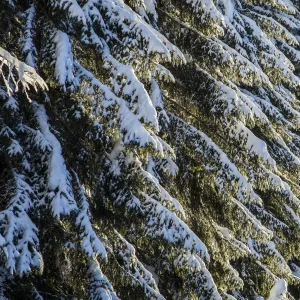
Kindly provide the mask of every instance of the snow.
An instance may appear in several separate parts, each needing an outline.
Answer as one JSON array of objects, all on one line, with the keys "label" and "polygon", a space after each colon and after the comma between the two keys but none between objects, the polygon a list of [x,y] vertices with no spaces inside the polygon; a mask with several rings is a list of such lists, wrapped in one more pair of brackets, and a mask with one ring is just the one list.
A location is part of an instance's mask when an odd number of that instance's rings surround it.
[{"label": "snow", "polygon": [[[253,191],[253,187],[243,175],[239,171],[236,166],[232,163],[224,152],[207,136],[202,132],[198,130],[194,127],[186,123],[182,120],[178,118],[171,114],[169,114],[171,121],[176,122],[178,127],[177,131],[179,134],[181,129],[182,135],[178,136],[179,141],[189,138],[193,145],[193,149],[200,154],[202,154],[207,160],[214,161],[217,168],[215,181],[217,186],[222,193],[227,192],[225,188],[226,187],[233,192],[237,198],[239,200],[244,203],[253,201],[259,203],[262,201],[258,195]],[[228,188],[226,184],[229,184]],[[238,188],[235,188],[236,184]],[[232,180],[227,180],[230,178]],[[232,184],[232,189],[230,186]]]},{"label": "snow", "polygon": [[232,1],[233,0],[224,0],[222,1],[224,6],[225,6],[225,17],[226,15],[231,23],[233,21],[234,9],[234,5]]},{"label": "snow", "polygon": [[[145,123],[151,124],[158,131],[158,125],[157,114],[152,102],[144,86],[138,79],[135,73],[133,68],[129,65],[125,65],[120,63],[110,55],[106,55],[105,58],[105,67],[110,70],[112,74],[114,79],[113,86],[114,91],[116,95],[122,95],[122,98],[132,98],[131,102],[129,106],[131,110],[136,113],[139,120],[143,119]],[[122,85],[119,85],[117,78],[122,76]]]},{"label": "snow", "polygon": [[261,220],[267,220],[268,224],[268,228],[269,228],[272,230],[277,230],[281,228],[284,229],[288,229],[288,226],[283,222],[278,219],[273,215],[269,212],[265,210],[265,209],[253,204],[252,206],[251,204],[251,211],[254,210],[254,212],[255,216]]},{"label": "snow", "polygon": [[36,226],[29,217],[27,213],[33,206],[33,199],[36,198],[32,189],[25,180],[25,176],[14,172],[14,180],[16,185],[16,189],[15,193],[9,201],[7,209],[2,210],[0,213],[0,239],[1,247],[5,255],[5,267],[10,274],[18,274],[22,276],[30,271],[34,267],[42,268],[43,263],[41,255],[37,250],[39,246],[39,242],[37,234],[38,230]]},{"label": "snow", "polygon": [[[288,13],[279,12],[281,13],[276,13],[274,14],[278,22],[282,24],[284,26],[291,30],[300,29],[300,22],[299,20],[295,18],[295,16],[287,14]],[[297,37],[296,35],[295,37]]]},{"label": "snow", "polygon": [[53,57],[55,61],[55,74],[56,78],[61,86],[65,89],[67,84],[73,84],[77,87],[77,83],[75,83],[74,70],[74,66],[72,49],[71,44],[69,38],[67,34],[59,30],[57,30],[54,35],[53,40],[55,44],[54,52]]},{"label": "snow", "polygon": [[83,23],[85,26],[86,22],[85,15],[82,9],[76,0],[51,0],[52,4],[56,7],[60,7],[61,9],[68,10],[69,13],[71,17],[75,18],[79,21]]},{"label": "snow", "polygon": [[36,109],[35,113],[41,132],[44,136],[47,141],[50,145],[52,149],[49,159],[49,170],[48,183],[49,195],[51,199],[51,207],[53,215],[59,219],[61,214],[69,214],[73,211],[78,209],[74,197],[73,193],[70,187],[70,175],[66,167],[64,159],[62,155],[62,150],[61,146],[59,142],[55,136],[50,130],[48,122],[48,118],[46,114],[46,111],[43,105],[39,105]]},{"label": "snow", "polygon": [[208,261],[211,259],[204,244],[190,228],[172,212],[166,208],[156,200],[145,194],[144,193],[145,201],[143,207],[147,217],[147,226],[148,224],[147,233],[154,237],[161,237],[170,243],[175,244],[180,243],[184,249],[196,251],[198,253]]},{"label": "snow", "polygon": [[17,100],[13,97],[9,97],[7,101],[6,102],[3,107],[9,109],[14,110],[12,111],[17,111],[19,109]]},{"label": "snow", "polygon": [[105,247],[101,241],[98,237],[92,226],[90,218],[89,204],[87,199],[82,188],[81,187],[79,179],[76,173],[73,171],[77,187],[77,191],[79,199],[79,212],[76,219],[76,224],[79,228],[81,232],[80,236],[81,240],[81,245],[82,249],[86,254],[92,258],[96,258],[99,255],[101,255],[102,259],[107,260],[107,255]]},{"label": "snow", "polygon": [[[78,72],[76,76],[78,81],[84,78],[91,82],[91,86],[89,88],[89,93],[94,94],[96,89],[97,90],[102,92],[102,99],[101,105],[103,109],[103,114],[107,119],[109,116],[112,121],[117,116],[118,124],[118,130],[120,133],[123,143],[128,144],[132,143],[134,144],[138,144],[142,147],[146,147],[147,145],[151,145],[156,151],[162,153],[163,151],[163,146],[159,138],[151,131],[146,129],[143,123],[138,119],[138,115],[132,112],[128,106],[128,103],[122,98],[116,96],[109,88],[109,87],[103,84],[91,73],[85,69],[77,62],[75,62],[75,65],[78,70]],[[118,104],[118,109],[116,113],[116,116],[112,115],[111,108],[116,106]]]},{"label": "snow", "polygon": [[[155,7],[156,7],[156,0],[143,0],[145,8],[146,8],[146,13],[149,15],[153,16],[154,20],[157,21],[158,17]],[[140,13],[139,13],[140,15],[142,14]]]},{"label": "snow", "polygon": [[272,288],[270,292],[268,300],[280,300],[289,299],[286,297],[287,289],[287,284],[285,280],[283,279],[279,279]]},{"label": "snow", "polygon": [[20,154],[24,153],[23,152],[23,150],[21,146],[17,140],[12,139],[11,142],[10,146],[7,149],[8,153],[10,156],[14,156]]},{"label": "snow", "polygon": [[25,35],[20,38],[21,45],[21,49],[23,56],[26,56],[26,63],[30,66],[36,69],[36,57],[37,51],[33,41],[34,37],[33,32],[33,22],[35,18],[35,13],[36,13],[35,9],[35,5],[31,5],[31,7],[25,11],[26,19],[25,30],[24,34]]},{"label": "snow", "polygon": [[150,183],[158,192],[159,197],[158,195],[159,200],[164,206],[168,207],[178,213],[184,217],[185,217],[185,213],[182,206],[177,199],[173,198],[160,184],[157,178],[156,178],[151,174],[148,172],[144,170],[142,170],[140,174],[145,180],[145,181]]},{"label": "snow", "polygon": [[[172,44],[160,33],[148,24],[128,6],[123,1],[117,0],[112,1],[110,0],[101,1],[101,9],[106,10],[107,21],[110,24],[120,24],[122,32],[131,32],[135,35],[135,39],[124,38],[122,41],[123,45],[131,48],[132,46],[137,47],[142,40],[146,41],[143,44],[146,49],[147,55],[155,54],[155,55],[159,54],[163,59],[170,60],[172,55],[173,60],[184,61],[184,57],[177,47]],[[100,20],[99,5],[99,0],[90,0],[85,4],[84,9],[86,15],[92,16],[96,15]],[[111,32],[106,32],[114,38],[116,35]],[[99,40],[95,35],[94,37],[94,41]],[[145,49],[141,49],[141,53],[145,51]]]},{"label": "snow", "polygon": [[228,241],[232,246],[236,247],[242,251],[247,253],[251,253],[251,251],[247,245],[238,240],[233,236],[228,228],[222,227],[216,224],[214,224],[215,227],[217,231],[220,236]]},{"label": "snow", "polygon": [[151,274],[157,286],[159,284],[159,280],[158,276],[155,272],[155,267],[148,265],[144,264],[144,266]]},{"label": "snow", "polygon": [[197,278],[202,277],[204,277],[206,282],[204,286],[197,286],[196,284],[197,290],[197,294],[200,299],[203,294],[203,288],[205,291],[205,293],[209,293],[211,297],[211,299],[220,300],[222,299],[219,293],[212,277],[205,265],[205,264],[197,254],[194,254],[190,252],[182,252],[174,261],[175,266],[178,267],[185,266],[183,267],[188,267],[190,272],[195,272],[194,277],[197,283]]},{"label": "snow", "polygon": [[295,222],[298,226],[299,228],[300,226],[300,219],[291,207],[286,204],[284,204],[284,206],[287,211],[291,216]]},{"label": "snow", "polygon": [[[47,89],[47,86],[43,79],[36,73],[35,69],[18,60],[17,58],[13,56],[7,51],[0,47],[0,72],[3,76],[4,82],[7,89],[7,92],[10,96],[13,92],[18,90],[18,84],[21,83],[25,90],[29,89],[29,85],[33,86],[37,90],[38,85],[42,89]],[[3,72],[3,66],[5,65],[8,67],[9,71],[7,78],[11,78],[14,85],[14,89],[10,86],[11,82],[8,82]],[[13,70],[15,70],[17,74],[13,73]]]},{"label": "snow", "polygon": [[107,278],[102,272],[99,265],[98,261],[94,260],[92,260],[89,264],[89,268],[87,273],[89,280],[89,298],[92,299],[114,300],[118,300],[119,299],[116,294],[111,284]]},{"label": "snow", "polygon": [[153,105],[158,112],[158,119],[161,118],[165,119],[164,120],[164,126],[167,126],[168,122],[169,124],[169,119],[166,112],[164,108],[161,90],[160,89],[157,82],[153,77],[151,81],[150,97],[153,104]]},{"label": "snow", "polygon": [[135,252],[135,248],[130,243],[126,241],[124,237],[120,235],[116,230],[115,233],[117,237],[116,247],[114,248],[114,252],[117,256],[121,258],[122,262],[122,266],[126,272],[132,276],[136,280],[136,284],[142,286],[144,290],[146,296],[152,299],[153,298],[160,300],[164,300],[165,299],[160,293],[158,289],[156,280],[143,264],[137,259]]},{"label": "snow", "polygon": [[291,263],[291,268],[293,271],[292,270],[293,275],[299,278],[300,278],[300,267],[294,263]]},{"label": "snow", "polygon": [[214,2],[209,0],[185,0],[185,2],[191,5],[196,13],[201,13],[201,19],[204,21],[207,16],[216,22],[217,21],[221,22],[223,21],[223,17],[219,10],[218,10],[214,4]]},{"label": "snow", "polygon": [[[167,248],[172,250],[173,266],[191,276],[189,284],[194,285],[196,295],[201,298],[203,289],[209,289],[215,299],[221,299],[216,286],[202,259],[209,261],[209,254],[205,245],[180,217],[185,218],[184,208],[162,185],[161,180],[173,189],[172,183],[164,179],[165,175],[176,175],[175,152],[157,133],[161,130],[169,137],[178,154],[186,148],[214,182],[220,200],[234,208],[237,216],[230,224],[216,224],[211,218],[205,242],[214,243],[214,238],[246,255],[251,256],[267,275],[276,281],[268,299],[287,299],[287,282],[275,276],[290,276],[290,268],[277,248],[284,249],[287,237],[281,233],[294,223],[300,226],[297,176],[300,164],[300,140],[297,135],[300,125],[299,103],[295,94],[300,85],[300,80],[294,72],[300,60],[299,47],[300,37],[293,34],[300,28],[298,13],[290,0],[265,0],[265,7],[238,0],[188,0],[179,4],[189,7],[181,17],[192,11],[189,25],[172,18],[185,28],[179,32],[185,36],[197,22],[199,50],[185,49],[189,64],[209,81],[206,100],[210,121],[220,126],[218,136],[229,139],[221,142],[213,133],[205,134],[201,109],[197,112],[200,120],[193,120],[199,129],[165,111],[164,98],[169,105],[167,94],[161,90],[161,81],[178,83],[169,70],[162,66],[165,62],[180,63],[186,61],[184,55],[158,31],[155,0],[124,1],[120,0],[51,0],[52,7],[48,15],[51,24],[53,14],[59,18],[50,41],[57,82],[66,91],[76,92],[82,102],[73,107],[75,118],[86,119],[99,129],[112,147],[104,150],[107,167],[105,176],[114,178],[108,183],[128,183],[122,171],[131,166],[142,185],[136,186],[134,181],[122,186],[129,197],[122,202],[127,209],[136,209],[144,220],[145,232],[157,241],[161,239],[171,244]],[[64,214],[75,216],[74,228],[79,247],[75,247],[85,253],[89,266],[88,274],[90,299],[117,299],[114,289],[99,267],[97,255],[106,260],[108,250],[119,256],[122,270],[135,284],[142,286],[147,296],[163,300],[157,287],[158,280],[152,266],[149,272],[138,259],[134,247],[121,236],[108,242],[104,239],[100,228],[95,230],[89,208],[89,201],[77,176],[68,172],[61,145],[54,130],[50,127],[44,106],[35,103],[35,119],[29,122],[39,129],[19,125],[15,132],[5,125],[1,128],[0,135],[9,142],[4,146],[18,167],[14,170],[15,192],[6,209],[0,212],[0,245],[6,255],[5,267],[13,274],[23,275],[42,265],[37,228],[28,215],[36,201],[45,202],[59,221]],[[14,93],[20,84],[27,91],[31,87],[46,89],[46,84],[36,73],[35,23],[35,8],[33,4],[25,13],[21,36],[21,52],[27,64],[20,61],[4,49],[0,48],[0,70],[7,92],[3,98],[5,112],[25,122],[24,105]],[[29,180],[19,170],[35,172],[26,144],[28,139],[37,151],[43,152],[43,163],[48,169],[44,177],[34,172],[33,180],[46,179],[45,199],[37,199],[36,191],[29,186]],[[93,46],[100,61],[105,63],[106,71],[96,76],[81,65],[93,69],[86,60],[86,45]],[[223,262],[235,285],[249,284],[250,278],[243,275],[244,284],[228,260]],[[265,194],[276,195],[276,204],[282,208],[282,212],[270,211],[265,198]],[[213,243],[209,248],[214,259],[219,260],[218,255],[231,258],[229,248],[215,250]],[[122,198],[119,186],[111,189],[112,206]],[[172,7],[167,0],[171,17],[177,14],[177,0]],[[242,289],[233,286],[231,292],[238,298],[242,298]],[[46,105],[55,116],[55,101]],[[204,61],[198,56],[197,51],[203,53]],[[298,276],[298,269],[294,266],[294,273]],[[91,145],[93,138],[88,131]],[[32,108],[27,102],[26,110]],[[177,93],[175,97],[186,97]],[[227,287],[223,287],[226,298]]]},{"label": "snow", "polygon": [[246,221],[250,222],[252,225],[256,230],[258,232],[262,235],[263,239],[269,239],[273,237],[273,232],[266,227],[262,225],[260,221],[249,211],[247,207],[235,199],[233,198],[231,198],[231,200],[236,206],[239,210],[239,213],[241,213],[243,217],[243,220]]},{"label": "snow", "polygon": [[270,166],[275,167],[276,163],[269,153],[265,142],[258,138],[246,127],[240,122],[239,122],[232,128],[230,128],[231,132],[229,136],[243,142],[244,143],[244,147],[249,151],[249,156],[255,155],[259,157],[262,161],[263,162]]},{"label": "snow", "polygon": [[[142,123],[137,119],[136,115],[131,112],[128,108],[124,101],[120,100],[122,101],[117,101],[119,105],[119,108],[117,116],[119,120],[120,124],[120,130],[122,134],[123,140],[126,145],[132,142],[136,143],[143,147],[149,144],[153,144],[154,148],[162,150],[161,145],[156,137],[146,130]],[[111,103],[107,102],[107,106],[111,106]]]}]

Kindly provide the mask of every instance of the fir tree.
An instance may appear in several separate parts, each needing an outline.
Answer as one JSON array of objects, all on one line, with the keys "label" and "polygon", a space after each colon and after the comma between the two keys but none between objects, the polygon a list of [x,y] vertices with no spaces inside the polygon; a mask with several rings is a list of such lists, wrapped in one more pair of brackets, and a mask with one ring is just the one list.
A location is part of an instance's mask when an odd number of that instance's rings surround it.
[{"label": "fir tree", "polygon": [[0,223],[0,296],[5,299],[53,299],[58,298],[117,299],[292,299],[300,294],[300,267],[299,246],[300,206],[299,181],[300,149],[299,122],[300,19],[299,2],[292,0],[251,1],[247,0],[170,0],[166,1],[144,0],[52,0],[34,1],[2,0],[1,5],[0,84],[0,154],[1,158]]}]

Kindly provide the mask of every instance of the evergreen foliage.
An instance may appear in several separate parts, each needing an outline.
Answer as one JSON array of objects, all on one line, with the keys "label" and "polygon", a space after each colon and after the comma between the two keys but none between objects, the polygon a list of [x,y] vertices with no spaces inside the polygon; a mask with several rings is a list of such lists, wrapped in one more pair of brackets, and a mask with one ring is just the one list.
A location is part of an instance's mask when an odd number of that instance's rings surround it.
[{"label": "evergreen foliage", "polygon": [[0,299],[272,299],[297,299],[300,294],[300,131],[300,3],[296,0],[123,0],[0,0],[0,39]]}]

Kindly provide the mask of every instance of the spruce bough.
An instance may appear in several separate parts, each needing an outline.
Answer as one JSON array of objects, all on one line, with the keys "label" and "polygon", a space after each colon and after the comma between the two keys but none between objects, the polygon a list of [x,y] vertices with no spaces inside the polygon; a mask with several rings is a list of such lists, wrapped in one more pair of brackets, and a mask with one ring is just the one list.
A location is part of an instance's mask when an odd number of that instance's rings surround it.
[{"label": "spruce bough", "polygon": [[296,299],[300,294],[300,200],[298,175],[300,163],[299,104],[300,92],[300,8],[297,0],[250,1],[246,0],[163,0],[54,0],[32,1],[2,0],[1,5],[0,85],[0,298],[8,299],[74,299]]}]

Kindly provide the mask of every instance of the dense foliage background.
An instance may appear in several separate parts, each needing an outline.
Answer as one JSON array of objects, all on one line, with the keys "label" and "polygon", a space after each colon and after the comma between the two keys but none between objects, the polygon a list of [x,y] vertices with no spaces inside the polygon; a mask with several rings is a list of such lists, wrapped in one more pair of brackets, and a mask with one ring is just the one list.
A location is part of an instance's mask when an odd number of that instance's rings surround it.
[{"label": "dense foliage background", "polygon": [[292,299],[300,297],[300,105],[300,5],[298,0],[123,0],[0,0],[0,299]]}]

